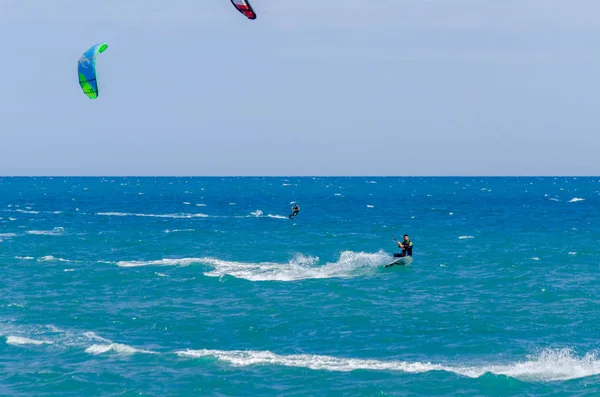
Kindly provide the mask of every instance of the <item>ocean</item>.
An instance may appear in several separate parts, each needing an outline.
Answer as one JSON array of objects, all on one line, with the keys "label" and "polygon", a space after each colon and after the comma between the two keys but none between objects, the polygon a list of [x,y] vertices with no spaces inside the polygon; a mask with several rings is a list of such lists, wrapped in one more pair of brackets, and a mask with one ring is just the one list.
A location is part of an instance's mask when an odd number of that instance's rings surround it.
[{"label": "ocean", "polygon": [[[600,298],[599,294],[600,184],[599,178],[411,178],[407,177],[363,178],[61,178],[0,178],[0,396],[596,396],[600,395]],[[383,268],[398,250],[390,235],[409,234],[415,246],[412,265]],[[295,220],[287,219],[293,202],[302,208]]]}]

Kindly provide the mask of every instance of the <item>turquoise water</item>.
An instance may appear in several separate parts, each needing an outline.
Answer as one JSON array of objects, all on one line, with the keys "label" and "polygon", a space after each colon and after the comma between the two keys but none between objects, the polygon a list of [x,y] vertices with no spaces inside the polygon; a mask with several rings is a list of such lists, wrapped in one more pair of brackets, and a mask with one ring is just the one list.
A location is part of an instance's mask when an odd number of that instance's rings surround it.
[{"label": "turquoise water", "polygon": [[[600,332],[599,259],[597,244],[600,239],[599,180],[588,178],[35,178],[4,178],[0,180],[0,258],[4,275],[0,281],[0,395],[73,396],[203,395],[224,396],[523,396],[600,395],[600,360],[596,354]],[[410,266],[382,269],[396,250],[390,235],[410,234],[414,244],[414,261]],[[296,220],[287,219],[292,201],[302,205]]]}]

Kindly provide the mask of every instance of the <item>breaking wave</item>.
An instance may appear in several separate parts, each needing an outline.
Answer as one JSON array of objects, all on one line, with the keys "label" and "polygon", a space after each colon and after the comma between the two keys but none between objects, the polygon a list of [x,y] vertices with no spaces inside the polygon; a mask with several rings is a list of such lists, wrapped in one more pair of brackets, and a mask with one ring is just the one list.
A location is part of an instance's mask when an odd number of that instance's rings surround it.
[{"label": "breaking wave", "polygon": [[20,346],[23,345],[37,345],[52,344],[52,342],[41,340],[30,339],[28,338],[16,336],[7,336],[6,339],[6,343],[10,345]]},{"label": "breaking wave", "polygon": [[471,378],[477,378],[486,374],[503,375],[525,381],[538,382],[562,381],[600,375],[600,362],[596,354],[589,353],[583,357],[576,357],[570,349],[546,350],[536,357],[530,357],[525,361],[496,365],[460,366],[437,364],[426,362],[414,362],[367,359],[341,358],[329,356],[308,354],[290,355],[280,355],[267,351],[232,351],[210,350],[188,350],[176,352],[180,357],[196,359],[203,358],[213,358],[231,365],[240,367],[256,365],[273,365],[331,371],[346,372],[357,370],[380,371],[395,371],[407,373],[421,373],[433,371],[444,371]]},{"label": "breaking wave", "polygon": [[108,344],[95,344],[85,349],[85,352],[92,355],[96,355],[108,353],[114,353],[120,355],[130,355],[138,353],[151,354],[156,354],[158,353],[149,350],[139,349],[128,345],[116,343],[112,343]]},{"label": "breaking wave", "polygon": [[49,231],[45,230],[31,230],[26,232],[27,234],[34,235],[58,236],[60,236],[64,234],[65,230],[63,227],[56,227]]}]

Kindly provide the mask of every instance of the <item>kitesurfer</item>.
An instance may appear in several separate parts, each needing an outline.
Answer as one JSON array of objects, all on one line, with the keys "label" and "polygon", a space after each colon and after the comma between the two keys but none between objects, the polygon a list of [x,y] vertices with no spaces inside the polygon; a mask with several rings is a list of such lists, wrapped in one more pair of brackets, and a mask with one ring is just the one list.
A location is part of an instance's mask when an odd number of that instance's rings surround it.
[{"label": "kitesurfer", "polygon": [[404,257],[408,256],[412,257],[412,252],[413,244],[408,235],[406,233],[402,242],[398,241],[396,241],[398,247],[402,249],[402,253],[396,253],[395,252],[394,257]]},{"label": "kitesurfer", "polygon": [[298,214],[300,210],[300,208],[298,204],[296,203],[292,208],[291,206],[292,212],[293,213],[289,215],[290,220],[291,219],[295,218]]}]

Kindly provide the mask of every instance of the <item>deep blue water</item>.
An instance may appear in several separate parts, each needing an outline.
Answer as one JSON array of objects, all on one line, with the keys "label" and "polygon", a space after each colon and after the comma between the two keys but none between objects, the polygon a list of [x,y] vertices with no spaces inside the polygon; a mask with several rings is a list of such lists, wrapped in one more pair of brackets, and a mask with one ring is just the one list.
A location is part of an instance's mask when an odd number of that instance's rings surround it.
[{"label": "deep blue water", "polygon": [[[71,396],[191,396],[561,396],[600,395],[600,298],[599,294],[600,182],[598,178],[1,178],[0,184],[0,395]],[[396,249],[390,235],[410,234],[414,244],[414,262],[409,266],[383,269]],[[292,201],[302,205],[296,220],[287,219]]]}]

